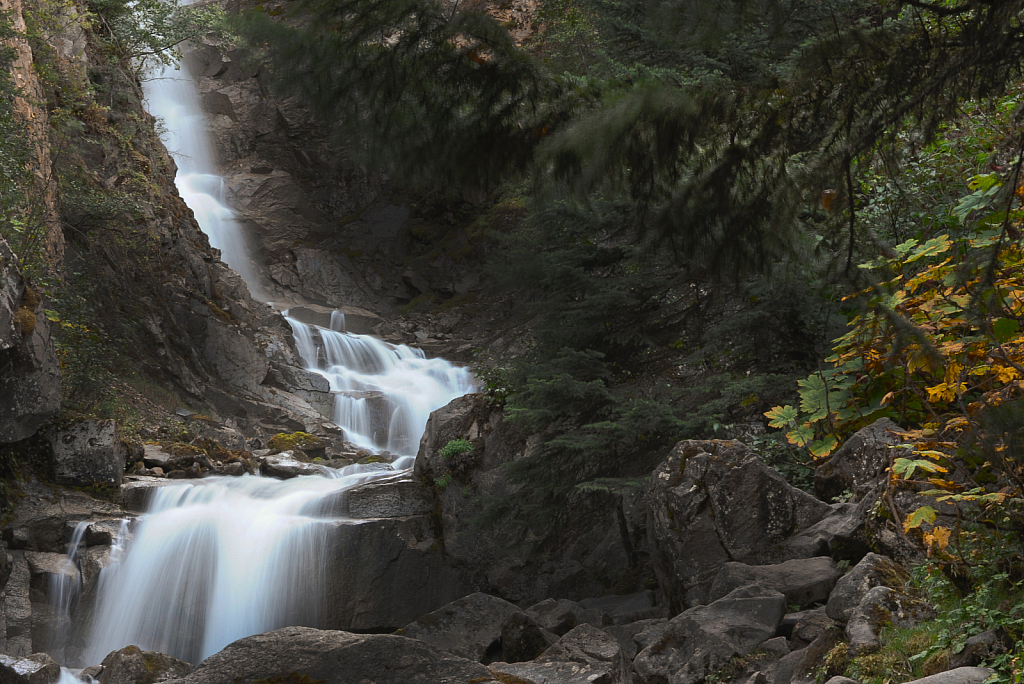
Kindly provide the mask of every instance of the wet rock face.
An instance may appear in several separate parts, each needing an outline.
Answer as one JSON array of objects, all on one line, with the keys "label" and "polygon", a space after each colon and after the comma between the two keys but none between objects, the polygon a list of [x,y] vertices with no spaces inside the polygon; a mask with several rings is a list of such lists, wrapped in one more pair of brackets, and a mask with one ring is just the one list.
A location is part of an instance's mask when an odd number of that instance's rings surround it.
[{"label": "wet rock face", "polygon": [[752,565],[788,560],[795,552],[782,545],[787,539],[817,523],[833,511],[829,506],[791,485],[739,441],[681,441],[655,471],[647,495],[647,525],[655,571],[674,612],[706,603],[715,578],[722,567],[731,560]]},{"label": "wet rock face", "polygon": [[59,412],[61,399],[60,370],[51,339],[49,323],[39,295],[27,286],[17,267],[16,257],[4,240],[0,237],[0,443],[19,441],[32,435],[43,422]]}]

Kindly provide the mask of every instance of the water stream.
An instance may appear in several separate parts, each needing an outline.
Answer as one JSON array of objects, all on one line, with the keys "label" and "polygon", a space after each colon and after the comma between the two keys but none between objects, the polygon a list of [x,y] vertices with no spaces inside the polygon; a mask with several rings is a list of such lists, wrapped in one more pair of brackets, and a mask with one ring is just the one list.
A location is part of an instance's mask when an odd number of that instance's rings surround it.
[{"label": "water stream", "polygon": [[[311,502],[411,466],[430,412],[473,389],[472,375],[440,359],[426,359],[423,351],[345,332],[344,315],[337,311],[328,330],[289,319],[304,366],[328,379],[335,401],[333,420],[345,430],[347,438],[361,448],[398,455],[391,467],[354,465],[322,475],[282,481],[252,476],[234,478],[214,477],[156,488],[146,513],[131,524],[123,524],[112,548],[110,564],[100,572],[95,597],[68,628],[70,607],[79,600],[80,574],[51,591],[61,627],[52,653],[74,667],[97,664],[110,652],[128,645],[164,652],[195,664],[239,638],[289,625],[320,625],[328,523]],[[195,84],[182,70],[168,68],[145,85],[149,111],[164,122],[163,138],[178,166],[176,185],[212,243],[259,297],[259,274],[244,234],[225,198],[223,179],[216,174]],[[85,527],[80,526],[69,549],[72,564]]]}]

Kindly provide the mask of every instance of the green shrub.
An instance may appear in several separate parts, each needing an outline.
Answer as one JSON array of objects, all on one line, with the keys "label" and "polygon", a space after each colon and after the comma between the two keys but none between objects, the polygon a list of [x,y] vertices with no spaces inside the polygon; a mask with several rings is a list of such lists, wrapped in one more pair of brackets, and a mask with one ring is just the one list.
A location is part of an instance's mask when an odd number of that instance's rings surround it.
[{"label": "green shrub", "polygon": [[448,442],[445,446],[440,449],[439,454],[441,458],[447,461],[462,455],[473,452],[475,448],[470,441],[460,438]]}]

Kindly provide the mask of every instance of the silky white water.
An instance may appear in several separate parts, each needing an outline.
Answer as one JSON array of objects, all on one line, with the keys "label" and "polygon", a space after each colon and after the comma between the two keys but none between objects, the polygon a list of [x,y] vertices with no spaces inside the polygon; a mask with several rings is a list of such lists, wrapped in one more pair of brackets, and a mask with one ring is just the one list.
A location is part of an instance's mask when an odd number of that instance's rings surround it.
[{"label": "silky white water", "polygon": [[[166,653],[195,664],[239,638],[289,625],[320,625],[325,582],[324,570],[332,521],[324,518],[318,500],[411,466],[430,412],[474,389],[471,374],[440,359],[428,359],[418,350],[344,332],[344,314],[335,312],[329,329],[313,328],[289,319],[305,367],[326,377],[335,396],[334,419],[354,444],[373,451],[387,450],[401,457],[390,466],[360,465],[284,481],[251,476],[234,478],[216,477],[156,487],[146,513],[120,530],[92,597],[79,599],[80,584],[55,587],[51,597],[58,615],[66,615],[77,602],[72,628],[61,627],[53,650],[67,665],[97,665],[109,652],[130,645]],[[216,176],[196,88],[186,72],[170,67],[145,84],[149,111],[164,122],[163,139],[178,165],[177,188],[212,243],[259,297],[259,276],[243,231],[225,199],[223,178]],[[84,526],[77,528],[68,560],[73,564]],[[60,683],[74,680],[66,671]]]},{"label": "silky white water", "polygon": [[430,413],[456,398],[474,390],[474,379],[466,369],[453,366],[442,359],[428,359],[421,350],[402,345],[392,345],[372,337],[344,332],[334,326],[344,327],[344,316],[332,318],[332,329],[312,327],[286,316],[293,330],[297,349],[307,369],[327,377],[335,397],[333,421],[346,430],[346,438],[357,445],[372,450],[383,449],[406,458],[395,462],[396,467],[410,467]]},{"label": "silky white water", "polygon": [[226,200],[224,179],[216,173],[210,138],[196,85],[185,65],[163,67],[143,84],[148,111],[162,122],[161,138],[178,167],[175,183],[182,198],[194,213],[197,221],[210,240],[210,244],[221,251],[223,261],[233,268],[247,284],[253,297],[260,298],[261,290],[250,246],[246,234]]},{"label": "silky white water", "polygon": [[282,481],[252,476],[212,478],[158,488],[147,512],[119,541],[127,551],[103,570],[98,583],[98,601],[89,624],[84,629],[84,649],[74,661],[81,666],[99,663],[109,652],[133,643],[144,650],[161,651],[195,664],[239,638],[289,625],[319,625],[324,582],[325,544],[330,522],[317,514],[316,500],[390,473],[379,466],[352,465],[337,471],[334,478],[311,476]]}]

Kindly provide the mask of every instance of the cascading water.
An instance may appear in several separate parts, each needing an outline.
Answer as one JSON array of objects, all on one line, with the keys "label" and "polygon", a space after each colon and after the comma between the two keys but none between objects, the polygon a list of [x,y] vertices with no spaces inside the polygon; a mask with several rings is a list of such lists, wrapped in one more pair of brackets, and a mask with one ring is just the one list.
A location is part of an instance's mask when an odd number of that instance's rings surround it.
[{"label": "cascading water", "polygon": [[317,515],[316,500],[379,477],[382,471],[367,472],[364,466],[350,466],[337,471],[337,477],[305,477],[282,481],[250,476],[211,479],[158,489],[146,513],[132,530],[127,554],[101,572],[96,606],[79,661],[82,665],[98,663],[111,651],[132,643],[144,649],[164,652],[195,664],[239,638],[289,625],[318,625],[324,578],[322,574],[328,521]]},{"label": "cascading water", "polygon": [[[371,337],[345,333],[344,314],[335,311],[329,329],[312,328],[289,318],[305,366],[327,378],[336,397],[334,420],[355,444],[374,451],[385,449],[401,457],[390,467],[352,465],[337,471],[283,481],[255,477],[213,478],[157,488],[147,512],[132,525],[123,524],[110,552],[110,564],[100,573],[94,604],[77,616],[73,635],[56,648],[68,662],[84,666],[98,663],[111,651],[132,644],[197,663],[241,637],[290,625],[319,625],[326,532],[332,523],[317,502],[364,482],[395,474],[395,470],[411,467],[429,413],[474,388],[471,374],[409,347],[389,345]],[[224,197],[224,181],[215,173],[195,85],[184,70],[169,67],[146,85],[150,112],[164,121],[163,139],[179,166],[175,184],[212,242],[258,297],[260,283],[242,231]],[[75,600],[62,589],[56,593],[59,612]]]},{"label": "cascading water", "polygon": [[315,328],[286,316],[293,330],[297,348],[307,368],[327,378],[335,398],[333,421],[345,429],[347,439],[359,446],[373,450],[383,448],[404,458],[394,463],[397,468],[410,467],[430,413],[455,398],[473,390],[473,378],[466,369],[456,367],[440,359],[428,359],[421,350],[402,345],[391,345],[369,336],[353,334],[335,329],[336,325],[344,327],[343,315],[332,318],[331,329]]}]

